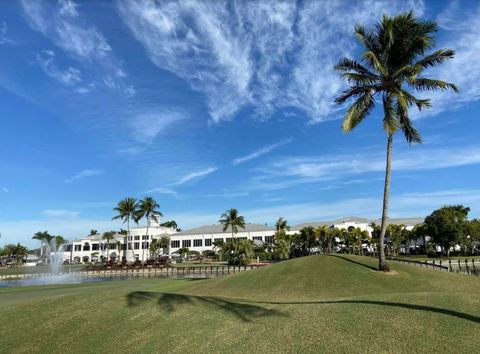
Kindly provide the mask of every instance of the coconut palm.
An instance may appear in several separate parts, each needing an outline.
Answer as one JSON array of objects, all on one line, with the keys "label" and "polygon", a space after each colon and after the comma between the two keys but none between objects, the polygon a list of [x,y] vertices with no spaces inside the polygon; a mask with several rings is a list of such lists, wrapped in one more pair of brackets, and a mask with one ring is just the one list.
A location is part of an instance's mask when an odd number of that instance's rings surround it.
[{"label": "coconut palm", "polygon": [[[164,254],[167,253],[169,254],[170,252],[169,248],[170,246],[170,237],[168,236],[162,236],[159,241],[159,247],[161,247]],[[168,252],[165,252],[166,251]]]},{"label": "coconut palm", "polygon": [[40,256],[41,260],[43,258],[44,248],[44,242],[48,242],[47,241],[48,236],[50,236],[48,232],[46,231],[40,232],[42,231],[37,231],[32,238],[33,239],[39,240],[41,243],[40,252]]},{"label": "coconut palm", "polygon": [[381,97],[384,111],[383,127],[387,135],[387,152],[381,228],[379,240],[379,270],[388,271],[389,267],[385,260],[384,239],[387,225],[391,169],[393,136],[396,132],[401,131],[409,144],[421,142],[421,137],[409,118],[409,108],[416,105],[419,110],[430,107],[430,100],[417,98],[413,95],[413,91],[445,91],[450,89],[459,92],[454,84],[421,76],[423,71],[454,57],[455,52],[450,49],[439,49],[427,55],[424,54],[435,45],[434,34],[438,29],[436,22],[418,19],[411,12],[392,17],[385,16],[371,30],[361,26],[355,26],[355,35],[363,47],[362,63],[348,58],[341,59],[335,68],[342,73],[342,77],[349,83],[350,87],[334,100],[341,105],[351,99],[355,100],[349,107],[343,121],[343,132],[350,132],[370,114],[375,106],[375,97]]},{"label": "coconut palm", "polygon": [[229,227],[231,228],[232,236],[232,242],[235,238],[235,236],[238,232],[239,227],[243,229],[245,228],[245,221],[243,216],[238,215],[238,210],[234,208],[231,208],[221,215],[221,220],[220,218],[219,223],[223,225],[223,232],[225,232]]},{"label": "coconut palm", "polygon": [[[117,206],[113,210],[119,214],[115,216],[111,220],[121,219],[123,223],[127,223],[127,245],[129,245],[132,251],[132,255],[135,259],[134,251],[131,243],[130,236],[130,220],[137,222],[135,217],[135,213],[137,209],[137,200],[134,198],[128,197],[118,202]],[[127,251],[128,247],[126,247],[124,254],[125,261],[127,257]]]},{"label": "coconut palm", "polygon": [[107,241],[107,263],[109,260],[109,255],[110,245],[110,241],[114,239],[114,232],[110,231],[108,231],[103,233],[102,239]]},{"label": "coconut palm", "polygon": [[[137,222],[144,217],[147,219],[147,226],[146,231],[147,237],[149,233],[150,219],[154,219],[158,222],[160,217],[164,215],[157,209],[161,206],[151,197],[145,197],[144,199],[139,201],[137,205],[137,209],[135,212],[135,221]],[[145,260],[145,247],[147,241],[143,240],[142,245],[142,260]]]},{"label": "coconut palm", "polygon": [[287,223],[287,219],[286,221],[283,217],[280,217],[276,222],[275,227],[276,233],[283,232],[290,230],[290,228]]},{"label": "coconut palm", "polygon": [[232,234],[232,242],[234,245],[234,252],[236,255],[236,243],[235,236],[238,232],[239,227],[243,229],[245,228],[245,222],[244,217],[239,215],[237,209],[231,208],[221,215],[219,222],[223,225],[223,232],[225,232],[230,226]]}]

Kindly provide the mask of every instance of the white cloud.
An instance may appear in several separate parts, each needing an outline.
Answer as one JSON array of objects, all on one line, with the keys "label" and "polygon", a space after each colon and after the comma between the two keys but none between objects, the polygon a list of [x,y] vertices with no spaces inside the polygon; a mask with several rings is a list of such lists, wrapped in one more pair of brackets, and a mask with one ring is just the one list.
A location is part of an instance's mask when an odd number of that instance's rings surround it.
[{"label": "white cloud", "polygon": [[0,45],[5,44],[15,44],[15,42],[10,38],[9,38],[7,34],[8,30],[8,26],[6,22],[4,21],[3,21],[0,26]]},{"label": "white cloud", "polygon": [[[266,176],[289,176],[302,179],[300,181],[310,180],[314,181],[336,179],[351,175],[356,175],[373,172],[383,172],[385,168],[385,158],[383,153],[369,152],[356,154],[309,157],[290,157],[280,158],[270,164],[265,170],[265,176],[260,178],[264,180]],[[457,148],[423,148],[419,146],[414,146],[394,153],[392,167],[393,171],[409,171],[428,170],[469,165],[480,163],[480,146],[468,146]]]},{"label": "white cloud", "polygon": [[343,87],[338,75],[333,71],[333,66],[342,56],[352,51],[354,43],[353,26],[358,23],[371,24],[383,13],[395,14],[402,10],[415,9],[418,14],[423,13],[423,2],[376,0],[352,2],[348,0],[340,1],[307,1],[299,3],[291,1],[262,1],[258,2],[238,1],[226,2],[212,1],[150,2],[119,0],[118,5],[120,15],[134,35],[144,46],[150,58],[158,67],[172,72],[188,82],[192,88],[205,94],[213,122],[232,118],[241,109],[250,106],[254,108],[257,117],[266,118],[279,108],[294,108],[309,116],[312,121],[322,121],[331,118],[336,109],[332,100]]},{"label": "white cloud", "polygon": [[2,187],[1,190],[6,193],[10,192],[8,191],[10,190],[5,187]]},{"label": "white cloud", "polygon": [[85,178],[86,177],[90,177],[99,175],[103,173],[101,170],[92,170],[86,169],[81,171],[75,175],[69,178],[64,181],[66,183],[71,183],[79,179]]},{"label": "white cloud", "polygon": [[42,211],[42,215],[49,218],[56,219],[73,219],[77,218],[80,213],[80,212],[76,211],[57,209],[46,209]]},{"label": "white cloud", "polygon": [[292,142],[293,138],[288,138],[277,143],[271,144],[259,149],[252,152],[244,156],[237,158],[235,158],[232,162],[233,165],[237,165],[251,160],[267,154],[276,149],[291,142]]},{"label": "white cloud", "polygon": [[[128,124],[135,139],[139,142],[146,143],[150,143],[160,134],[166,132],[167,128],[171,128],[175,124],[187,119],[188,119],[188,115],[182,109],[164,108],[149,112],[144,112],[137,114],[132,114],[129,119]],[[131,148],[125,152],[133,154],[138,152],[136,148]]]},{"label": "white cloud", "polygon": [[100,72],[103,81],[107,87],[116,89],[129,97],[134,91],[132,87],[124,83],[125,74],[120,63],[112,53],[112,49],[103,35],[96,27],[88,24],[78,11],[78,6],[75,2],[67,0],[61,0],[56,3],[48,1],[32,0],[21,0],[22,7],[29,23],[32,28],[50,39],[70,56],[75,59],[80,61],[91,70],[95,72]]},{"label": "white cloud", "polygon": [[218,170],[218,168],[216,167],[211,167],[204,169],[186,174],[176,182],[171,184],[172,185],[181,185],[186,183],[194,179],[198,179],[206,176]]},{"label": "white cloud", "polygon": [[58,68],[55,62],[55,53],[50,50],[46,50],[41,53],[37,54],[36,60],[45,73],[52,78],[62,84],[66,86],[74,86],[82,81],[81,71],[73,67],[69,67],[63,70]]},{"label": "white cloud", "polygon": [[480,92],[478,89],[478,82],[480,82],[480,62],[477,57],[480,50],[480,4],[472,11],[467,11],[458,7],[458,2],[452,2],[450,6],[440,15],[438,19],[442,27],[450,31],[444,33],[447,39],[440,43],[438,43],[438,47],[453,48],[456,52],[455,58],[439,67],[432,70],[426,76],[454,83],[459,87],[461,93],[457,94],[450,92],[440,92],[428,93],[427,97],[432,99],[432,108],[425,111],[420,114],[415,114],[415,117],[425,117],[437,114],[441,112],[459,108],[460,106],[480,100]]},{"label": "white cloud", "polygon": [[161,187],[157,187],[157,188],[150,189],[142,193],[143,194],[162,194],[171,195],[176,198],[178,198],[178,193],[172,189],[165,188]]}]

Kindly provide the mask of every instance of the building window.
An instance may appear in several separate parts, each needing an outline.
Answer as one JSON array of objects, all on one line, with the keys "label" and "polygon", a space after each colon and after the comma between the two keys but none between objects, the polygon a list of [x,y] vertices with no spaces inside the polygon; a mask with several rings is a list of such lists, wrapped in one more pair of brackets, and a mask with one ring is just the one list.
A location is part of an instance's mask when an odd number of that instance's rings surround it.
[{"label": "building window", "polygon": [[140,236],[134,236],[134,240],[140,240]]},{"label": "building window", "polygon": [[81,251],[82,247],[81,245],[75,245],[75,249],[73,250],[77,251]]},{"label": "building window", "polygon": [[180,241],[178,240],[174,240],[172,241],[171,242],[171,248],[179,248],[180,246]]},{"label": "building window", "polygon": [[247,240],[247,237],[238,237],[235,239],[240,240]]},{"label": "building window", "polygon": [[216,243],[218,243],[223,242],[223,238],[215,238],[214,241]]},{"label": "building window", "polygon": [[117,247],[115,243],[110,243],[110,250],[115,250]]},{"label": "building window", "polygon": [[147,235],[143,235],[142,238],[142,240],[149,240],[149,236]]},{"label": "building window", "polygon": [[253,240],[262,241],[262,236],[253,236]]},{"label": "building window", "polygon": [[83,247],[83,251],[90,251],[90,245],[87,243],[85,243]]},{"label": "building window", "polygon": [[202,243],[203,245],[202,239],[194,239],[193,242],[194,247],[202,247]]},{"label": "building window", "polygon": [[98,251],[99,249],[99,244],[92,244],[92,251]]},{"label": "building window", "polygon": [[226,238],[226,243],[232,242],[232,238]]},{"label": "building window", "polygon": [[132,241],[132,236],[128,236],[127,240],[128,238],[128,241]]},{"label": "building window", "polygon": [[191,240],[182,240],[182,247],[191,247]]},{"label": "building window", "polygon": [[265,242],[267,243],[271,243],[269,244],[273,243],[273,236],[265,236]]},{"label": "building window", "polygon": [[207,247],[212,246],[212,239],[205,239],[205,246]]},{"label": "building window", "polygon": [[134,242],[134,249],[137,250],[140,248],[140,243],[138,242]]},{"label": "building window", "polygon": [[64,247],[64,251],[67,252],[71,252],[72,248],[72,245],[67,245]]},{"label": "building window", "polygon": [[142,242],[142,249],[148,249],[149,247],[149,242]]}]

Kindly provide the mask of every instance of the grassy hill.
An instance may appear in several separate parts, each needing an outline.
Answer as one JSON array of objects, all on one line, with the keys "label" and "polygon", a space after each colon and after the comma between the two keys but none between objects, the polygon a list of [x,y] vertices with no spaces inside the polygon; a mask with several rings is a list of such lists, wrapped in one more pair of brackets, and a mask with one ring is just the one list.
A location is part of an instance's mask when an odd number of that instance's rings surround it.
[{"label": "grassy hill", "polygon": [[146,352],[294,352],[477,352],[480,344],[480,278],[441,272],[403,265],[391,265],[397,274],[389,275],[373,271],[376,261],[371,259],[351,256],[312,256],[284,262],[250,272],[236,274],[216,279],[191,281],[149,279],[78,285],[0,289],[0,352],[65,352],[92,352],[97,351]]}]

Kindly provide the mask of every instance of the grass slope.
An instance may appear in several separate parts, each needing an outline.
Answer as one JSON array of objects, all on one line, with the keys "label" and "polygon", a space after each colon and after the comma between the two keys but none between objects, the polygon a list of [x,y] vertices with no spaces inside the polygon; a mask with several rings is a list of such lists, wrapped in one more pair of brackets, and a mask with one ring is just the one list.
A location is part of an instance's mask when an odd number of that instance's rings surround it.
[{"label": "grass slope", "polygon": [[476,352],[480,346],[480,278],[447,273],[403,265],[391,265],[399,274],[388,275],[372,271],[375,260],[359,257],[312,256],[284,262],[253,271],[210,280],[138,280],[79,285],[0,289],[0,352],[96,352],[100,351],[139,352],[257,352]]}]

